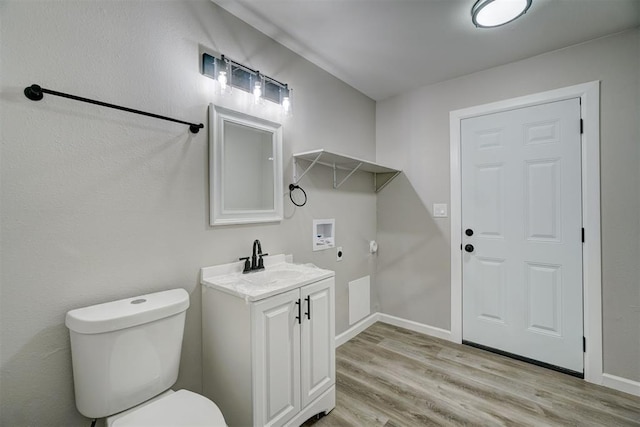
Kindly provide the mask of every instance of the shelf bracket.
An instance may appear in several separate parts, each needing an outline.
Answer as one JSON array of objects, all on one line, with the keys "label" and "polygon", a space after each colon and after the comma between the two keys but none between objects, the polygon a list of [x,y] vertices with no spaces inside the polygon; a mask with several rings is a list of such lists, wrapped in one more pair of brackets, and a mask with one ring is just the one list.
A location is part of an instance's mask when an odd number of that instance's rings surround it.
[{"label": "shelf bracket", "polygon": [[[397,171],[393,173],[375,173],[374,176],[374,182],[375,192],[377,193],[383,189],[385,187],[395,178],[401,173],[401,171]],[[391,175],[379,185],[378,184],[378,175],[382,175],[386,176]]]},{"label": "shelf bracket", "polygon": [[344,179],[338,183],[337,182],[337,169],[334,162],[333,168],[334,182],[333,188],[336,189],[338,188],[352,176],[362,165],[362,163],[360,163],[352,170],[347,175]]},{"label": "shelf bracket", "polygon": [[304,175],[306,175],[315,165],[319,160],[323,153],[319,153],[311,163],[304,171],[299,177],[297,174],[297,164],[298,160],[294,156],[293,169],[293,178],[294,184],[296,184],[297,185]]}]

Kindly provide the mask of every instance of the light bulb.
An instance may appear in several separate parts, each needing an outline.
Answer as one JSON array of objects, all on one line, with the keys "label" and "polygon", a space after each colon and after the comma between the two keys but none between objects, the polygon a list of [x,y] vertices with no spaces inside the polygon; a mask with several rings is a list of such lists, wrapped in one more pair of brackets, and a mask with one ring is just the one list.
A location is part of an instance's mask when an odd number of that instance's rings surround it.
[{"label": "light bulb", "polygon": [[220,85],[220,88],[222,92],[225,92],[227,88],[227,75],[226,71],[220,71],[218,75],[218,76],[217,80]]},{"label": "light bulb", "polygon": [[286,84],[280,88],[280,93],[281,101],[280,103],[282,107],[282,112],[285,117],[289,117],[292,116],[292,102],[291,98],[292,94],[292,90]]},{"label": "light bulb", "polygon": [[262,97],[262,85],[260,81],[256,81],[254,85],[253,93],[254,97],[254,103],[258,105],[261,101]]},{"label": "light bulb", "polygon": [[289,116],[291,115],[291,102],[289,97],[287,96],[285,96],[282,101],[282,107],[284,115],[288,117]]}]

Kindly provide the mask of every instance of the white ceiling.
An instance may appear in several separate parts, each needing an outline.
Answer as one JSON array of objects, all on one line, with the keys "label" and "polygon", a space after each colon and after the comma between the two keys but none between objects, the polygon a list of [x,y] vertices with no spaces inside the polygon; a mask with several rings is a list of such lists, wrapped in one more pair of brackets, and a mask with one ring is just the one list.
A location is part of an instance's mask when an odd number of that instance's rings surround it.
[{"label": "white ceiling", "polygon": [[476,0],[212,0],[229,12],[375,100],[381,100],[414,88],[461,76],[632,28],[640,25],[640,0],[535,0],[526,15],[507,25],[492,29],[476,29],[471,22],[470,11]]}]

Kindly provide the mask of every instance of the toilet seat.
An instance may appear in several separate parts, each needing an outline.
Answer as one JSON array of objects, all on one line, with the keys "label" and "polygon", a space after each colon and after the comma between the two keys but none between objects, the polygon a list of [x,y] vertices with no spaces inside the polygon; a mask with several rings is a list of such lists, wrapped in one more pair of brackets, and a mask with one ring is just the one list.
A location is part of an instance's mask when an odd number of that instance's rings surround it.
[{"label": "toilet seat", "polygon": [[115,417],[109,425],[113,427],[226,427],[224,417],[215,403],[201,395],[185,390],[178,391],[168,394],[146,405],[128,411],[120,416]]}]

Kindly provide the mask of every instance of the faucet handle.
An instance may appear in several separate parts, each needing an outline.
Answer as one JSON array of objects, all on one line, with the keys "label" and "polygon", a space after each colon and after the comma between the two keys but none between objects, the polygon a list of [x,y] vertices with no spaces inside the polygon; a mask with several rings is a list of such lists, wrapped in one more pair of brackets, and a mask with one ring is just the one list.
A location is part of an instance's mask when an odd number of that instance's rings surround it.
[{"label": "faucet handle", "polygon": [[251,265],[249,259],[251,257],[243,257],[238,259],[241,261],[243,260],[245,261],[243,273],[247,273],[251,271]]},{"label": "faucet handle", "polygon": [[259,254],[258,266],[256,267],[259,269],[264,269],[264,264],[263,257],[270,255],[267,253],[263,253],[265,254]]}]

